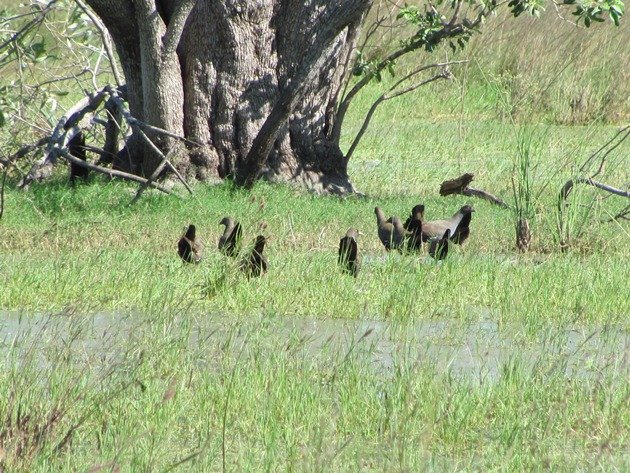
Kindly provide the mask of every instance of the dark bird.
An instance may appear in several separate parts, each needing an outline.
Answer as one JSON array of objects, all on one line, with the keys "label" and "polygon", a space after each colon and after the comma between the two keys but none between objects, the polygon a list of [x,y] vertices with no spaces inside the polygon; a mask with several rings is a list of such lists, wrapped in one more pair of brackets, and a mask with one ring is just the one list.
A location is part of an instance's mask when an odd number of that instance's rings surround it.
[{"label": "dark bird", "polygon": [[407,244],[407,249],[410,251],[416,251],[421,250],[422,244],[422,223],[424,215],[424,204],[420,204],[413,207],[410,215],[403,226],[409,233]]},{"label": "dark bird", "polygon": [[398,217],[391,217],[387,220],[385,220],[385,216],[380,208],[376,206],[375,211],[377,222],[377,227],[379,239],[380,239],[387,251],[394,249],[402,250],[407,233]]},{"label": "dark bird", "polygon": [[450,229],[447,229],[441,238],[435,238],[430,241],[429,252],[430,256],[437,260],[441,260],[445,259],[448,253],[449,240],[450,236]]},{"label": "dark bird", "polygon": [[224,217],[219,224],[221,225],[225,225],[225,229],[223,234],[220,238],[218,244],[218,249],[228,256],[232,257],[236,256],[240,249],[242,230],[240,223],[229,217]]},{"label": "dark bird", "polygon": [[449,219],[431,221],[422,223],[422,241],[424,242],[435,239],[441,239],[447,229],[450,230],[450,240],[457,244],[463,243],[468,237],[470,233],[470,229],[471,213],[475,211],[470,205],[465,205]]},{"label": "dark bird", "polygon": [[268,262],[266,258],[263,254],[264,247],[267,240],[263,235],[257,235],[252,252],[243,259],[240,266],[242,271],[246,273],[247,277],[257,277],[265,273],[268,268]]},{"label": "dark bird", "polygon": [[412,231],[412,222],[415,220],[424,221],[424,214],[425,206],[422,204],[418,204],[413,207],[410,215],[405,222],[403,226],[407,231]]},{"label": "dark bird", "polygon": [[196,240],[196,229],[191,223],[185,233],[180,239],[178,243],[178,254],[184,262],[191,263],[199,263],[201,260],[201,246],[200,242]]},{"label": "dark bird", "polygon": [[353,276],[356,277],[360,268],[360,258],[358,250],[357,240],[359,233],[356,229],[350,228],[339,242],[338,261],[344,272]]},{"label": "dark bird", "polygon": [[[75,157],[81,159],[82,161],[86,161],[85,137],[82,131],[80,131],[70,139],[68,143],[68,152]],[[69,179],[71,184],[74,185],[78,177],[84,180],[84,181],[88,179],[89,175],[89,171],[87,168],[71,162],[70,165],[70,170]]]}]

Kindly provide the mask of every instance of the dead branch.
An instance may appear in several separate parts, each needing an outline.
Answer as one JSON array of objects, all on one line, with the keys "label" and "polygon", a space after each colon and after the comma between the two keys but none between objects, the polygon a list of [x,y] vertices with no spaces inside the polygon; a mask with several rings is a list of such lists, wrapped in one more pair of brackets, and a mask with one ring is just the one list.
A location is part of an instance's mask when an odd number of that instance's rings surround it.
[{"label": "dead branch", "polygon": [[[622,128],[607,142],[596,151],[584,162],[580,168],[580,172],[584,172],[591,163],[596,159],[600,158],[600,163],[598,169],[590,178],[594,178],[602,172],[604,167],[606,157],[626,139],[630,136],[630,125]],[[624,135],[614,144],[600,157],[598,155],[618,139],[620,135]]]},{"label": "dead branch", "polygon": [[24,177],[19,185],[20,188],[25,188],[34,180],[42,180],[50,176],[52,172],[52,168],[56,161],[58,150],[63,148],[67,143],[79,130],[78,123],[82,120],[85,115],[94,113],[98,107],[107,96],[107,86],[94,94],[90,94],[81,100],[67,111],[58,122],[49,139],[48,144],[43,156],[32,166],[28,174]]},{"label": "dead branch", "polygon": [[491,203],[504,208],[509,208],[509,205],[499,198],[483,190],[468,187],[462,191],[462,194],[468,196],[481,198]]},{"label": "dead branch", "polygon": [[159,165],[148,179],[146,183],[142,184],[139,188],[136,194],[132,200],[129,205],[135,204],[140,198],[148,186],[150,186],[153,181],[158,178],[158,177],[169,161],[168,160],[169,155],[172,151],[172,148],[164,157]]},{"label": "dead branch", "polygon": [[168,159],[161,151],[148,137],[141,129],[138,129],[138,132],[147,143],[162,159],[163,163],[169,167],[171,171],[175,174],[185,187],[191,195],[194,193],[183,177]]},{"label": "dead branch", "polygon": [[12,155],[7,158],[0,158],[0,164],[7,166],[29,154],[34,151],[49,143],[51,137],[44,137],[39,140],[33,144],[25,145]]},{"label": "dead branch", "polygon": [[[148,182],[148,180],[139,176],[121,171],[106,168],[89,163],[73,156],[66,150],[59,148],[57,151],[58,154],[68,161],[82,167],[84,167],[90,170],[104,174],[110,177],[116,177],[144,184]],[[148,185],[164,193],[178,197],[179,197],[168,189],[154,182],[148,183]]]},{"label": "dead branch", "polygon": [[95,15],[82,0],[75,0],[75,1],[83,11],[90,19],[100,33],[104,48],[107,55],[114,78],[118,86],[121,86],[124,82],[118,69],[113,51],[111,39],[109,34],[105,26],[100,19],[100,18]]},{"label": "dead branch", "polygon": [[497,205],[503,208],[509,208],[509,205],[499,198],[483,190],[469,187],[469,185],[472,181],[475,175],[471,173],[466,173],[459,177],[454,179],[444,181],[440,187],[440,195],[444,196],[452,194],[459,194],[468,196],[481,198],[495,205]]},{"label": "dead branch", "polygon": [[630,220],[630,205],[628,205],[614,216],[608,220],[604,221],[604,223],[608,223],[622,219],[626,220]]},{"label": "dead branch", "polygon": [[623,197],[630,198],[630,190],[626,191],[616,188],[606,184],[595,181],[590,178],[575,178],[567,181],[560,191],[560,197],[565,203],[575,184],[584,184],[592,186],[610,193],[616,195]]},{"label": "dead branch", "polygon": [[201,147],[202,145],[199,143],[184,137],[155,126],[146,123],[132,116],[126,109],[124,105],[124,102],[117,89],[113,87],[109,86],[107,88],[112,100],[116,105],[117,109],[121,112],[125,120],[131,126],[136,126],[147,131],[177,139],[195,146]]}]

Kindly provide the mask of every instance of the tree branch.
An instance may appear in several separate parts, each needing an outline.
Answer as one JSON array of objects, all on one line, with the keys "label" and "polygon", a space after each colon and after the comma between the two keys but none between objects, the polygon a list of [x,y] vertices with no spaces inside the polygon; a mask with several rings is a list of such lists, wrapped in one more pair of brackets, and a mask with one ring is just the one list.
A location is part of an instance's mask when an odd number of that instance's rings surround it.
[{"label": "tree branch", "polygon": [[[61,148],[57,148],[56,152],[61,156],[68,161],[81,167],[84,167],[90,170],[104,174],[110,177],[116,177],[137,182],[143,184],[147,183],[148,180],[136,175],[127,173],[120,171],[101,167],[82,160],[73,156],[66,150]],[[174,194],[168,189],[151,181],[148,185],[169,195],[174,195],[179,198],[176,194]]]},{"label": "tree branch", "polygon": [[623,197],[630,198],[630,190],[626,191],[611,186],[606,184],[595,181],[590,178],[577,178],[568,180],[562,188],[560,192],[560,196],[562,200],[566,201],[573,188],[575,184],[586,184],[592,186],[610,193],[616,195]]},{"label": "tree branch", "polygon": [[118,86],[121,86],[124,82],[118,69],[111,42],[111,38],[107,29],[98,16],[95,15],[82,0],[75,0],[75,1],[83,11],[91,20],[99,32],[111,67],[114,78]]},{"label": "tree branch", "polygon": [[187,19],[198,0],[181,0],[177,6],[169,22],[166,32],[163,38],[163,55],[169,55],[175,53],[185,26]]},{"label": "tree branch", "polygon": [[65,147],[66,143],[77,133],[69,133],[69,130],[75,127],[86,114],[94,112],[108,94],[106,87],[96,93],[88,95],[73,106],[66,112],[58,122],[49,139],[47,148],[42,158],[35,163],[19,185],[20,188],[25,188],[34,180],[41,180],[49,177],[52,171],[52,167],[56,161],[58,149]]},{"label": "tree branch", "polygon": [[341,100],[338,106],[337,111],[336,118],[331,135],[332,140],[339,141],[341,134],[341,129],[347,112],[352,101],[359,91],[371,81],[376,73],[382,71],[398,59],[403,56],[418,49],[429,42],[434,43],[460,35],[477,27],[485,18],[502,5],[509,0],[503,0],[494,5],[490,5],[480,10],[474,20],[464,18],[461,22],[453,23],[459,13],[460,4],[456,5],[454,14],[450,22],[446,24],[439,30],[435,32],[428,38],[419,38],[409,42],[405,45],[394,51],[389,54],[376,65],[373,72],[363,76]]}]

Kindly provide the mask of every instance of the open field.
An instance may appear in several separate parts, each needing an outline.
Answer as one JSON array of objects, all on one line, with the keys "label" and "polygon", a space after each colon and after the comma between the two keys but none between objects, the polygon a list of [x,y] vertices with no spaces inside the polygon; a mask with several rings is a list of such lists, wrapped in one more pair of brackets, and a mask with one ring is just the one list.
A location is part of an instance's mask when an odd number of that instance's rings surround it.
[{"label": "open field", "polygon": [[[0,356],[5,360],[0,379],[0,439],[0,471],[172,471],[629,471],[630,463],[630,227],[625,220],[606,222],[627,204],[625,200],[579,185],[570,197],[562,231],[558,229],[557,195],[563,183],[579,174],[580,165],[611,138],[628,117],[628,93],[619,92],[619,101],[605,99],[613,83],[628,88],[628,61],[620,59],[628,25],[609,33],[600,28],[588,50],[593,61],[564,70],[574,82],[561,91],[541,95],[545,77],[554,76],[561,51],[536,55],[536,39],[513,61],[503,39],[487,58],[473,62],[457,82],[436,84],[381,106],[348,168],[361,197],[316,197],[288,187],[260,183],[249,193],[223,185],[194,187],[195,195],[177,199],[148,191],[135,206],[128,206],[136,187],[94,176],[89,183],[70,188],[62,165],[52,183],[34,184],[28,192],[15,191],[15,176],[8,179],[0,228]],[[376,235],[374,206],[404,218],[419,201],[425,203],[427,219],[448,217],[466,202],[475,206],[470,239],[440,264],[423,255],[386,254]],[[513,206],[512,182],[518,182],[519,144],[531,152],[533,246],[528,254],[515,251],[515,211],[463,196],[439,197],[439,183],[465,172],[475,172],[474,186],[492,192]],[[266,222],[270,270],[263,278],[248,280],[216,248],[224,214],[238,217],[250,242]],[[336,262],[339,239],[350,225],[359,229],[363,268],[356,280],[341,273]],[[630,181],[630,139],[611,152],[599,180],[626,190]],[[176,254],[176,241],[188,223],[195,223],[206,248],[200,265],[184,265]],[[343,141],[347,148],[379,87],[373,86],[355,103]],[[577,112],[569,106],[572,96],[591,96]],[[560,239],[569,240],[569,250],[560,252]],[[583,172],[589,176],[600,163],[595,162]],[[506,28],[493,34],[520,34]]]}]

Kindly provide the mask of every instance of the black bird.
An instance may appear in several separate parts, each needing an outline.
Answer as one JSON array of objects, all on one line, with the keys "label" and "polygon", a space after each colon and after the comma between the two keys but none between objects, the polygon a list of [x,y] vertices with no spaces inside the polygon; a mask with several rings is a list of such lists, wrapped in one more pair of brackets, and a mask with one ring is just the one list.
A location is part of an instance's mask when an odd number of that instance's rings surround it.
[{"label": "black bird", "polygon": [[359,233],[356,229],[350,228],[345,235],[340,241],[338,255],[338,262],[341,266],[344,272],[353,276],[356,277],[360,268],[360,256],[358,250],[357,240]]},{"label": "black bird", "polygon": [[421,250],[422,244],[422,224],[424,213],[424,205],[420,204],[413,207],[410,215],[403,226],[410,233],[407,242],[407,249],[410,251],[416,251]]},{"label": "black bird", "polygon": [[471,213],[475,211],[471,205],[463,205],[452,217],[448,219],[423,222],[422,227],[422,241],[424,242],[438,238],[441,239],[447,229],[450,230],[450,238],[454,243],[459,244],[463,243],[468,237],[470,233],[469,227],[471,219]]},{"label": "black bird", "polygon": [[[80,131],[69,140],[68,145],[68,151],[71,155],[84,161],[86,161],[85,137],[82,131]],[[71,162],[70,165],[70,170],[69,179],[71,184],[74,185],[78,177],[84,180],[84,181],[88,179],[89,175],[89,171],[87,168]]]},{"label": "black bird", "polygon": [[418,204],[412,208],[411,213],[403,225],[406,230],[412,231],[412,222],[415,220],[424,221],[424,214],[425,206],[422,204]]},{"label": "black bird", "polygon": [[202,260],[201,253],[201,246],[200,242],[196,240],[196,228],[194,225],[190,224],[184,235],[180,239],[178,243],[178,254],[184,262],[191,263],[198,263]]},{"label": "black bird", "polygon": [[255,242],[254,247],[251,253],[244,258],[241,262],[240,269],[246,273],[247,277],[257,277],[265,273],[268,268],[268,262],[266,258],[263,254],[264,247],[267,240],[263,235],[257,235]]},{"label": "black bird", "polygon": [[450,229],[447,229],[441,238],[436,238],[431,240],[429,250],[429,255],[438,260],[442,260],[446,258],[448,253],[449,240],[450,236]]},{"label": "black bird", "polygon": [[221,225],[225,225],[225,229],[223,234],[220,238],[218,244],[218,249],[228,256],[233,257],[237,255],[240,249],[242,233],[242,228],[240,223],[229,217],[224,217],[219,224]]},{"label": "black bird", "polygon": [[407,233],[398,217],[391,217],[386,221],[382,211],[379,207],[375,207],[375,212],[377,220],[377,229],[379,238],[387,251],[393,249],[402,250]]}]

